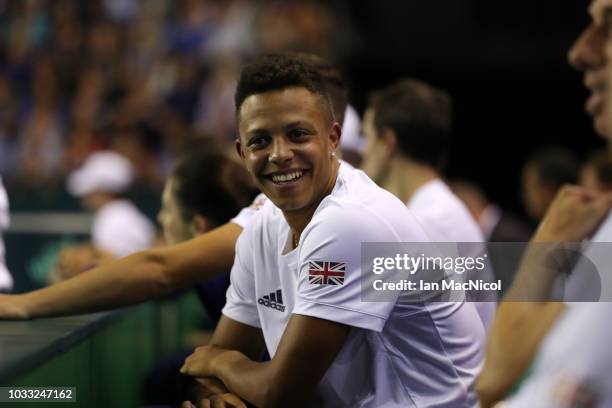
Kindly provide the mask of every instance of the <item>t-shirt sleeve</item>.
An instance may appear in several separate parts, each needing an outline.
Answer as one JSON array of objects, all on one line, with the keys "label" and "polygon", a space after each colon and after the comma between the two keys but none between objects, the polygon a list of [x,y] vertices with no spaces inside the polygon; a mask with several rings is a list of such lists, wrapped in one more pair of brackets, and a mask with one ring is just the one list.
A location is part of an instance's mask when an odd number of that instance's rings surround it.
[{"label": "t-shirt sleeve", "polygon": [[250,326],[261,328],[261,324],[259,318],[257,309],[253,268],[253,257],[251,245],[250,246],[249,230],[245,230],[238,239],[236,246],[236,254],[230,277],[230,285],[227,291],[226,298],[226,303],[222,311],[223,314],[231,319]]},{"label": "t-shirt sleeve", "polygon": [[267,202],[267,198],[262,192],[254,199],[250,206],[243,208],[231,221],[244,229],[249,225],[253,217],[263,206]]},{"label": "t-shirt sleeve", "polygon": [[390,227],[365,208],[335,208],[330,210],[304,230],[299,256],[299,271],[297,296],[293,313],[320,318],[370,330],[381,331],[396,302],[362,302],[362,274],[372,274],[371,266],[361,264],[361,242],[389,242],[398,240]]}]

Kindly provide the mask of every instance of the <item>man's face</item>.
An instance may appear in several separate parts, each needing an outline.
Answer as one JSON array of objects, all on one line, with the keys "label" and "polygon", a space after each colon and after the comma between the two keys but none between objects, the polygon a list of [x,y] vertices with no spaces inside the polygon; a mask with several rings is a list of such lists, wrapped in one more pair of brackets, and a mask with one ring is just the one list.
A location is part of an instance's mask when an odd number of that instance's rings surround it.
[{"label": "man's face", "polygon": [[333,187],[336,178],[337,160],[331,155],[339,142],[341,127],[333,121],[322,97],[298,86],[276,91],[272,91],[248,96],[240,107],[239,124],[240,139],[237,146],[240,155],[260,190],[278,207],[285,213],[309,209],[317,205],[320,201]]},{"label": "man's face", "polygon": [[389,151],[382,138],[380,138],[374,123],[375,113],[374,109],[370,107],[365,111],[363,121],[363,132],[366,138],[366,149],[363,156],[363,161],[361,167],[364,172],[375,182],[380,183],[389,162],[390,156]]},{"label": "man's face", "polygon": [[609,85],[608,58],[607,54],[612,48],[612,35],[610,31],[611,25],[612,0],[592,0],[589,10],[592,18],[591,24],[582,32],[569,51],[568,58],[571,65],[584,73],[584,83],[591,93],[585,105],[588,113],[593,117],[595,130],[601,135],[612,141],[612,111],[606,107],[608,104]]}]

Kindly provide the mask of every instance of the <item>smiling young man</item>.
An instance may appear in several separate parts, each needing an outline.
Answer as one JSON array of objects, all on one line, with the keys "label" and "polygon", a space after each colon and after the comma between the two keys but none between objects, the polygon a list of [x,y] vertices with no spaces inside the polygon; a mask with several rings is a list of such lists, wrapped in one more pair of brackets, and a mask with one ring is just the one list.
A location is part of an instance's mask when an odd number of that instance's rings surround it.
[{"label": "smiling young man", "polygon": [[[391,194],[379,188],[363,173],[339,161],[333,154],[341,134],[319,74],[307,63],[290,57],[265,56],[246,66],[241,73],[236,96],[240,136],[237,147],[242,160],[258,185],[269,199],[240,237],[223,315],[209,346],[199,348],[186,360],[181,372],[201,378],[202,397],[216,400],[239,397],[257,406],[375,407],[474,406],[473,382],[481,363],[484,332],[473,304],[458,303],[422,304],[399,299],[385,302],[361,302],[361,242],[424,242],[428,239],[404,204]],[[272,359],[267,362],[255,362],[265,343]]]},{"label": "smiling young man", "polygon": [[[233,263],[236,242],[241,232],[267,199],[261,193],[249,207],[244,208],[232,221],[188,241],[178,244],[143,251],[94,269],[63,282],[38,290],[22,294],[12,295],[0,294],[0,319],[27,319],[94,312],[126,306],[162,297],[205,280],[214,279],[227,273]],[[326,84],[326,89],[330,94],[334,112],[334,117],[338,122],[342,122],[347,108],[347,89],[338,68],[324,59],[312,54],[299,53],[292,56],[302,59],[316,67]]]}]

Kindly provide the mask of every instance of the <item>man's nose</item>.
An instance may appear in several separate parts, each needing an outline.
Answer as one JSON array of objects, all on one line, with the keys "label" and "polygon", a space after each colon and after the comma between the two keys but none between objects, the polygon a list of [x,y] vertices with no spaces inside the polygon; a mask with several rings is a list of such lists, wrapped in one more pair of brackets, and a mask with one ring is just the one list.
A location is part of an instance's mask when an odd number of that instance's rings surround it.
[{"label": "man's nose", "polygon": [[281,137],[278,137],[273,139],[272,149],[271,153],[269,157],[269,161],[277,164],[281,163],[286,162],[292,159],[293,153],[290,143]]},{"label": "man's nose", "polygon": [[596,27],[596,26],[592,24],[584,30],[574,43],[568,53],[568,60],[571,65],[578,70],[583,71],[592,68],[597,68],[605,63],[605,36],[601,28]]}]

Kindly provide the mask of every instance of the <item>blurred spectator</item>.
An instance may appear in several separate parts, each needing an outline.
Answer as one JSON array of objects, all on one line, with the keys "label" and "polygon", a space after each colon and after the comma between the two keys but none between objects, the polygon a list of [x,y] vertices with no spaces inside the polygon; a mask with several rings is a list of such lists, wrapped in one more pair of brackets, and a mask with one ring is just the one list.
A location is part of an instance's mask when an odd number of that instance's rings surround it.
[{"label": "blurred spectator", "polygon": [[[405,203],[430,239],[435,242],[458,243],[455,253],[461,256],[477,256],[483,249],[483,234],[463,203],[454,195],[447,184],[442,180],[444,168],[450,146],[452,122],[452,100],[446,92],[419,80],[408,78],[398,81],[374,93],[364,116],[364,130],[367,140],[362,169],[379,185],[392,193]],[[495,313],[495,294],[474,304],[486,329]],[[492,281],[494,272],[487,269],[478,272],[478,279]]]},{"label": "blurred spectator", "polygon": [[357,112],[351,105],[347,105],[342,126],[342,135],[340,143],[341,145],[342,159],[356,167],[360,166],[362,159],[362,155],[365,148],[366,141],[362,133],[362,122]]},{"label": "blurred spectator", "polygon": [[[530,240],[532,231],[528,225],[520,219],[510,214],[495,204],[490,202],[483,190],[476,185],[466,180],[456,180],[449,183],[452,190],[464,203],[480,227],[487,242],[487,250],[495,278],[503,282],[501,292],[502,296],[513,281],[524,250],[524,244]],[[505,244],[493,244],[495,243],[507,243]],[[511,242],[516,244],[506,244]]]},{"label": "blurred spectator", "polygon": [[[267,0],[256,2],[244,1],[182,0],[175,2],[164,0],[99,0],[88,2],[73,0],[44,1],[29,0],[21,2],[7,2],[3,9],[0,45],[4,51],[0,57],[0,171],[7,183],[53,197],[50,189],[77,167],[93,152],[109,148],[117,149],[134,161],[137,171],[136,182],[159,189],[171,165],[171,159],[186,137],[199,132],[214,135],[227,143],[232,143],[235,136],[233,97],[237,68],[244,60],[264,51],[309,50],[324,55],[347,55],[339,49],[347,46],[350,22],[347,16],[336,17],[328,5],[320,1],[286,2]],[[332,32],[332,26],[343,32],[340,36]]]},{"label": "blurred spectator", "polygon": [[103,151],[91,155],[81,168],[72,173],[68,179],[68,192],[80,198],[84,207],[94,212],[94,219],[92,227],[91,239],[94,247],[99,250],[108,252],[117,257],[121,257],[137,251],[145,249],[152,245],[154,237],[154,228],[152,224],[129,200],[122,198],[122,194],[126,193],[132,184],[134,175],[132,164],[124,157],[112,151]]},{"label": "blurred spectator", "polygon": [[[157,216],[167,244],[172,245],[189,240],[212,230],[226,223],[242,209],[249,204],[257,193],[250,177],[242,165],[215,151],[214,144],[203,140],[190,140],[165,184],[162,200],[162,208]],[[145,401],[149,404],[170,404],[181,400],[177,385],[177,377],[186,357],[191,354],[193,348],[205,344],[200,342],[178,353],[162,360],[145,378]],[[225,303],[225,294],[230,282],[229,269],[224,275],[197,284],[195,289],[211,321],[216,324],[221,316],[221,311]],[[192,336],[201,340],[209,337],[210,333],[198,332]]]},{"label": "blurred spectator", "polygon": [[17,139],[16,128],[16,120],[15,97],[9,79],[5,73],[0,73],[0,175],[7,175],[10,171],[14,169],[16,159],[15,154]]},{"label": "blurred spectator", "polygon": [[34,74],[32,86],[32,99],[26,103],[22,124],[19,130],[18,154],[22,177],[30,184],[42,185],[60,175],[63,140],[63,125],[57,82],[56,70],[52,61],[49,57],[45,57],[37,64]]},{"label": "blurred spectator", "polygon": [[11,275],[6,266],[5,257],[5,250],[2,235],[3,230],[7,229],[9,225],[9,204],[7,195],[2,183],[2,179],[0,177],[0,292],[6,292],[11,290],[13,285],[13,280]]},{"label": "blurred spectator", "polygon": [[537,151],[528,158],[522,169],[522,198],[524,207],[528,216],[535,222],[539,222],[543,216],[560,187],[566,184],[576,184],[578,177],[578,161],[574,154],[565,148],[558,146],[550,146]]},{"label": "blurred spectator", "polygon": [[612,191],[612,153],[608,150],[604,150],[595,153],[589,157],[582,167],[580,175],[580,183],[583,187],[604,192]]},{"label": "blurred spectator", "polygon": [[497,205],[489,201],[484,191],[474,183],[466,180],[454,180],[449,183],[454,193],[463,201],[470,212],[479,225],[483,233],[486,240],[490,242],[527,242],[530,238],[532,232],[526,223],[502,209]]}]

